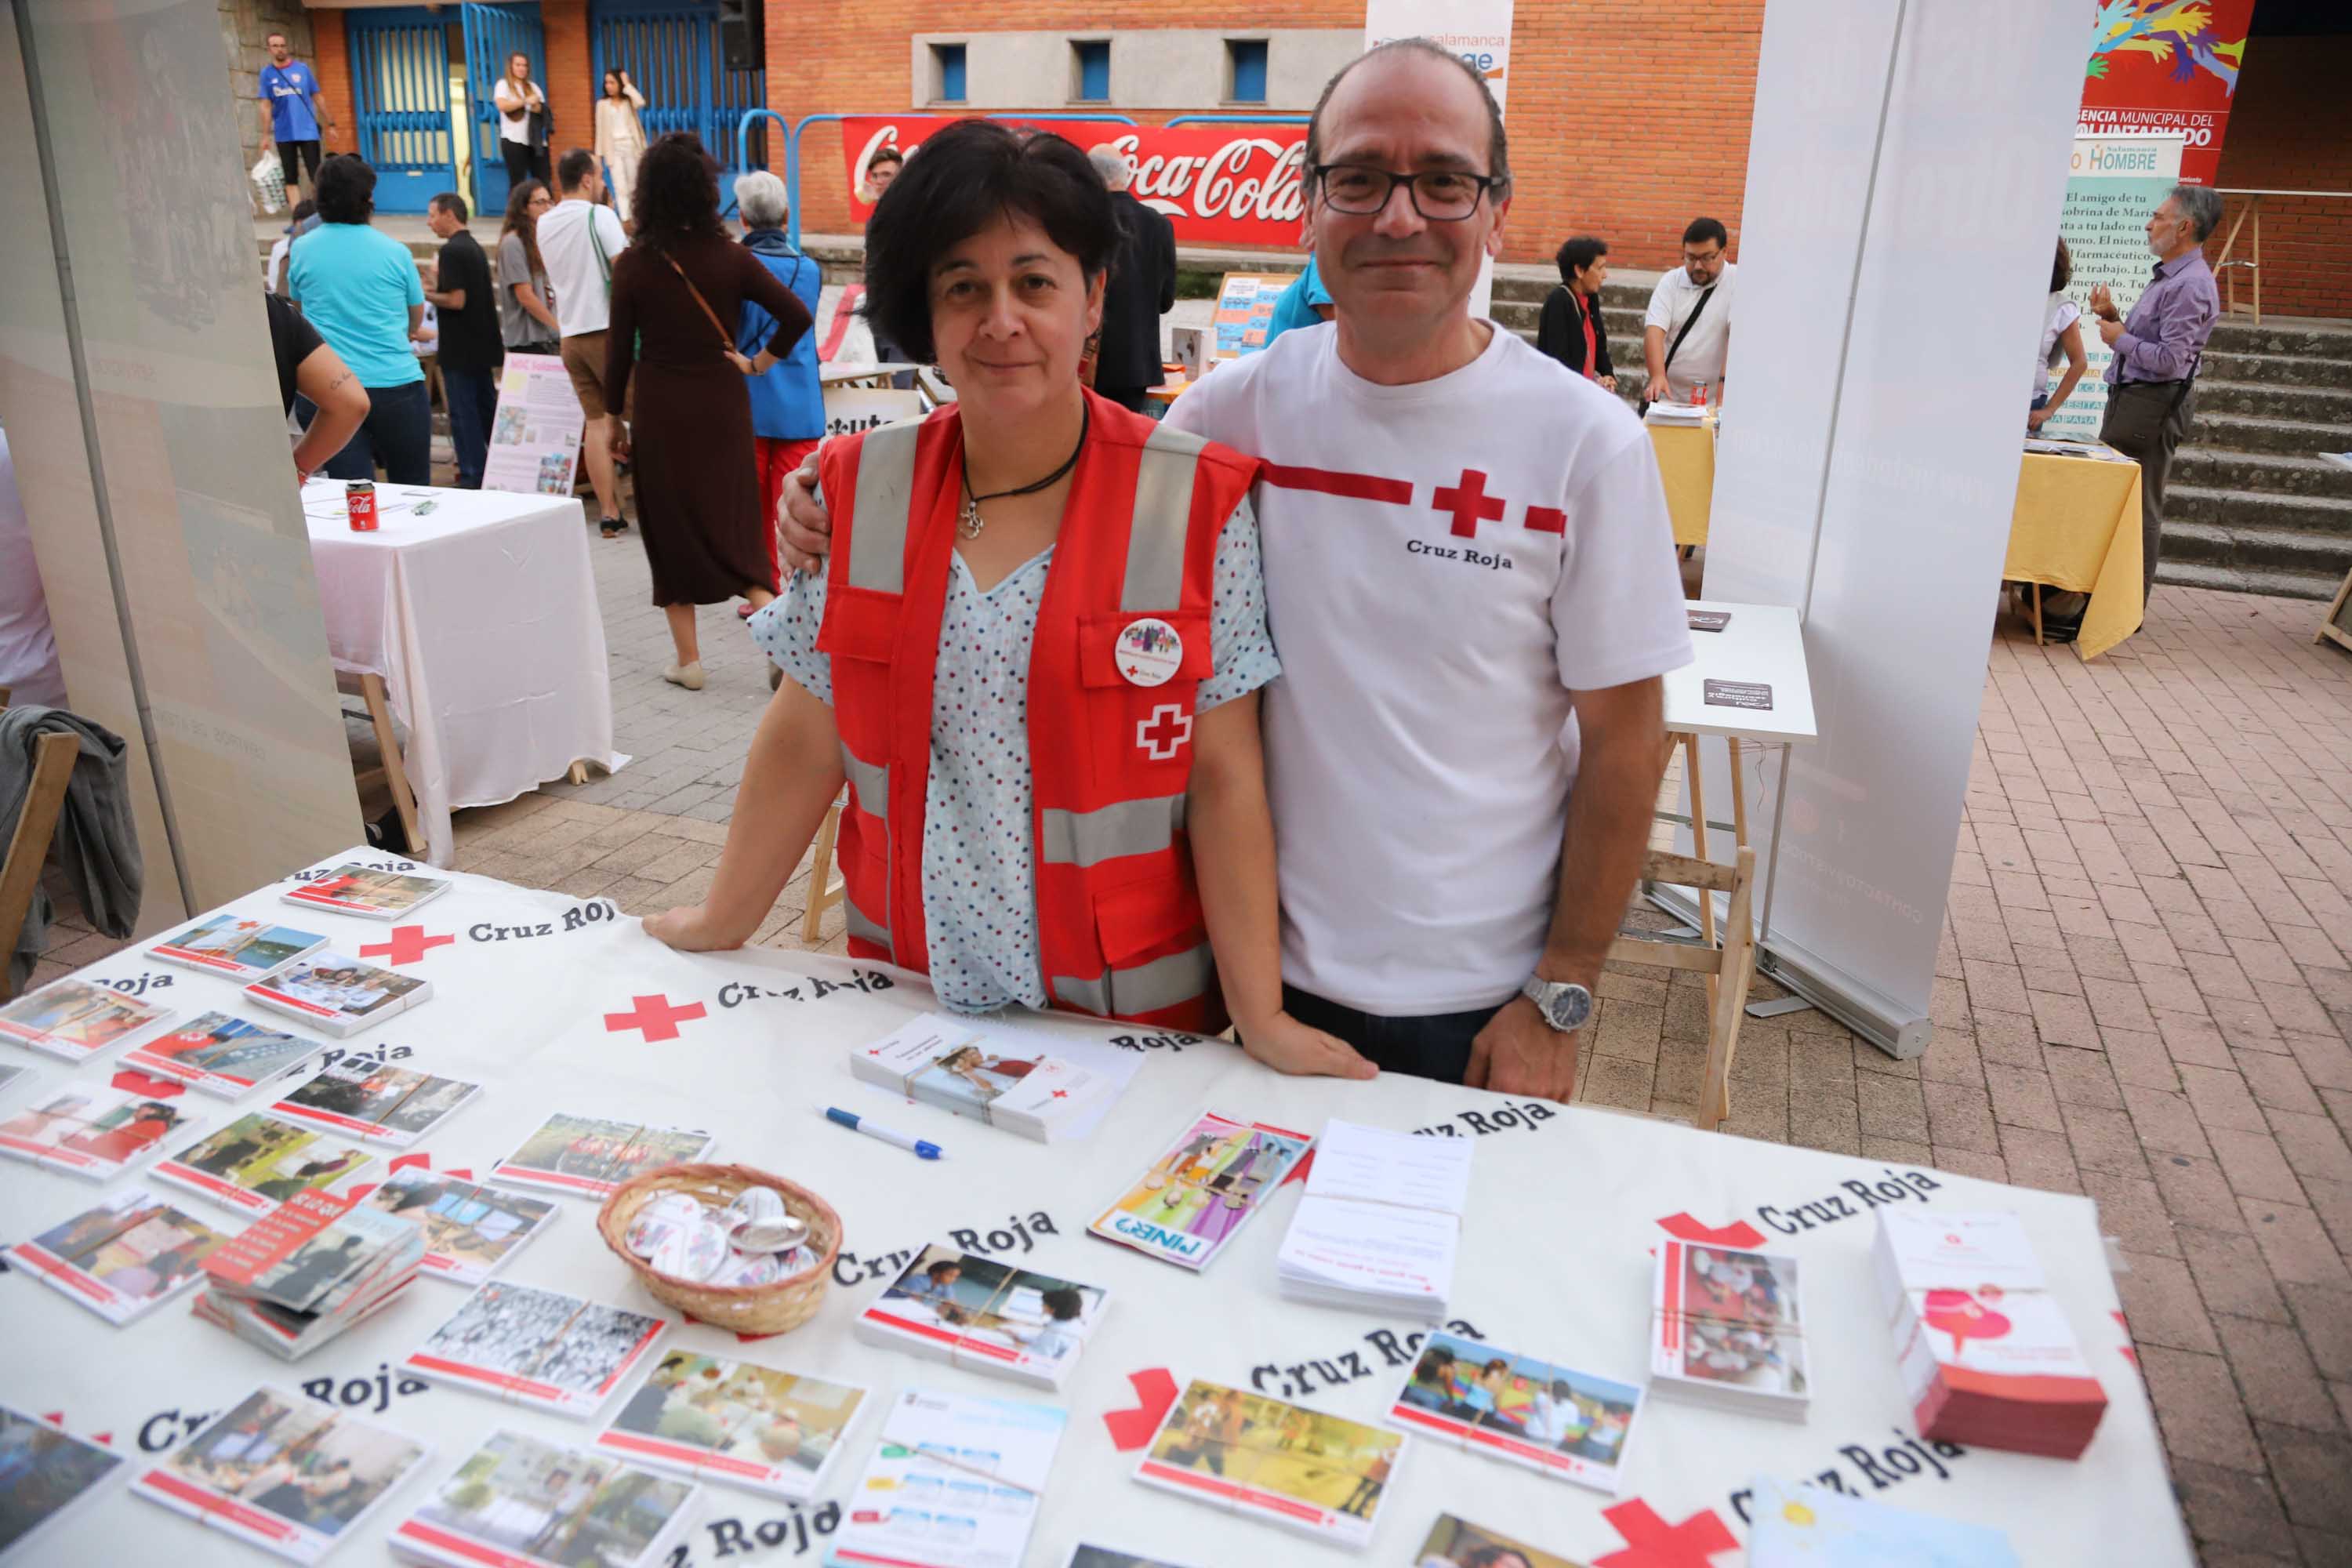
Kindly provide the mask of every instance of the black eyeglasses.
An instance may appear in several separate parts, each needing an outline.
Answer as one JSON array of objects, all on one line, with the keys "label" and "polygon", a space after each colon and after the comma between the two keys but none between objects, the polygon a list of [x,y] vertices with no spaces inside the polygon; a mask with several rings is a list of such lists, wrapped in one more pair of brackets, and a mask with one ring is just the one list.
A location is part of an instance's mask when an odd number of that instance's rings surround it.
[{"label": "black eyeglasses", "polygon": [[1385,210],[1398,184],[1408,186],[1412,205],[1423,218],[1434,221],[1463,221],[1475,212],[1482,195],[1505,183],[1500,177],[1454,171],[1426,171],[1412,174],[1400,174],[1373,166],[1348,163],[1328,163],[1314,166],[1312,171],[1327,204],[1335,211],[1352,216],[1375,216]]}]

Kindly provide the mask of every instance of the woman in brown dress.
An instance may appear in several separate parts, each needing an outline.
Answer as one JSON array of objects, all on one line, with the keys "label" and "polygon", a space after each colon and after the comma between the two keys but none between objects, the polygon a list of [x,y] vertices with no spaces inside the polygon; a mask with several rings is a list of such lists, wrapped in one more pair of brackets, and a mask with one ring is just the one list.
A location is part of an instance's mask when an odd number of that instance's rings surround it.
[{"label": "woman in brown dress", "polygon": [[[664,678],[692,690],[703,687],[695,607],[743,596],[757,608],[773,597],[779,584],[773,524],[762,512],[746,376],[764,373],[814,324],[806,309],[753,254],[731,241],[719,222],[716,163],[690,132],[659,138],[643,157],[633,205],[637,227],[633,245],[614,259],[605,385],[608,408],[622,408],[633,372],[639,377],[632,432],[611,416],[611,437],[615,456],[634,456],[641,536],[651,566],[654,601],[667,615],[677,658]],[[765,308],[779,324],[756,358],[747,358],[734,347],[741,302],[748,299]]]}]

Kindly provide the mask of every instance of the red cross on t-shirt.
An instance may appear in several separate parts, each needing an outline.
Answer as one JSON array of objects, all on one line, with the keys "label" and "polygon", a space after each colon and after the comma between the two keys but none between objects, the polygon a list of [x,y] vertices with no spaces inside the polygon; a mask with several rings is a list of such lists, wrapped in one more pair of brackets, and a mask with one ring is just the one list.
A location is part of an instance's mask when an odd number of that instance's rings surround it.
[{"label": "red cross on t-shirt", "polygon": [[1481,471],[1464,468],[1457,486],[1437,488],[1434,492],[1433,510],[1452,513],[1451,533],[1462,537],[1475,537],[1480,520],[1499,521],[1506,511],[1506,501],[1500,497],[1486,497],[1483,490],[1487,477]]}]

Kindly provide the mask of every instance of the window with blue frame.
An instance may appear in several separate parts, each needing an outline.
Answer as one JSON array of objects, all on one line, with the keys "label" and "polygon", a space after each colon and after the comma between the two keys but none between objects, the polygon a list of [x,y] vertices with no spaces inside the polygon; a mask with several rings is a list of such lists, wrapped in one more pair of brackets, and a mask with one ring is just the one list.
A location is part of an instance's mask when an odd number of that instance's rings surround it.
[{"label": "window with blue frame", "polygon": [[1073,41],[1073,60],[1076,81],[1075,101],[1082,102],[1108,102],[1110,99],[1110,46],[1108,40]]},{"label": "window with blue frame", "polygon": [[961,43],[951,44],[935,44],[931,46],[933,84],[932,101],[961,104],[967,100],[966,70],[966,46]]},{"label": "window with blue frame", "polygon": [[1229,39],[1227,43],[1229,71],[1228,101],[1244,104],[1264,104],[1266,100],[1267,41],[1263,39]]}]

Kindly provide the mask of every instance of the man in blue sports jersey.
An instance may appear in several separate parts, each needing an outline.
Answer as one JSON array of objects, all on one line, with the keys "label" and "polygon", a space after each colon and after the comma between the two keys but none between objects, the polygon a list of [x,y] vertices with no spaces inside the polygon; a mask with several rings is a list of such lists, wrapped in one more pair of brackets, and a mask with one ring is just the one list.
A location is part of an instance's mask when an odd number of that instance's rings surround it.
[{"label": "man in blue sports jersey", "polygon": [[310,66],[294,58],[286,34],[272,31],[265,40],[272,61],[258,73],[258,92],[261,102],[261,145],[266,152],[275,142],[283,171],[287,202],[290,205],[300,198],[299,170],[307,163],[315,196],[317,174],[320,165],[320,125],[334,123],[318,100],[321,89]]}]

